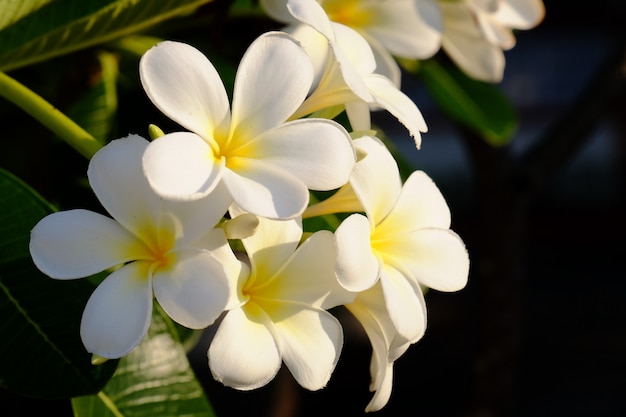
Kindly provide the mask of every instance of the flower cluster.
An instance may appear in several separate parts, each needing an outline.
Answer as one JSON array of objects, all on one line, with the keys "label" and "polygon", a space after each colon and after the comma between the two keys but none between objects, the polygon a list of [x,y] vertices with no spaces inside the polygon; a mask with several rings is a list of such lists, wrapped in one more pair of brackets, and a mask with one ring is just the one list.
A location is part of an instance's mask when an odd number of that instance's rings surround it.
[{"label": "flower cluster", "polygon": [[[512,48],[515,44],[514,29],[530,29],[542,21],[545,11],[542,0],[386,0],[382,1],[354,0],[316,0],[326,12],[336,31],[343,31],[348,27],[358,32],[370,45],[376,59],[377,71],[400,85],[400,71],[393,57],[409,59],[424,59],[432,57],[439,49],[443,49],[456,64],[471,77],[488,82],[499,82],[502,78],[505,62],[503,51]],[[260,0],[270,17],[289,25],[284,29],[300,38],[308,34],[299,34],[310,21],[313,0]]]},{"label": "flower cluster", "polygon": [[[43,218],[31,232],[30,251],[37,268],[55,279],[74,279],[109,271],[85,306],[80,331],[86,350],[103,358],[119,358],[129,353],[145,336],[150,323],[154,298],[173,321],[192,329],[204,329],[222,317],[208,351],[208,363],[214,377],[226,385],[243,390],[257,389],[273,379],[283,362],[300,385],[314,391],[327,385],[344,344],[342,325],[328,310],[343,305],[362,325],[372,344],[371,389],[375,393],[366,411],[375,411],[387,404],[391,391],[394,362],[425,333],[426,321],[425,288],[454,292],[466,286],[470,262],[463,242],[451,229],[450,211],[440,191],[424,172],[415,171],[403,184],[396,161],[370,125],[370,110],[386,109],[405,126],[419,148],[426,125],[415,103],[399,89],[390,55],[424,56],[434,52],[430,41],[442,37],[436,26],[416,26],[413,21],[428,22],[434,9],[432,2],[394,1],[380,2],[293,0],[262,2],[275,16],[294,23],[287,31],[263,33],[249,46],[238,67],[231,101],[216,69],[201,52],[186,44],[166,40],[148,51],[140,61],[140,80],[152,103],[183,129],[147,140],[135,134],[110,142],[92,157],[87,174],[92,189],[110,217],[85,210],[60,211]],[[303,219],[338,213],[344,219],[335,230],[304,230]],[[504,9],[522,1],[466,2],[475,11],[487,3],[501,3]],[[328,199],[311,203],[311,191],[334,191]],[[332,119],[345,109],[349,122],[347,128]]]}]

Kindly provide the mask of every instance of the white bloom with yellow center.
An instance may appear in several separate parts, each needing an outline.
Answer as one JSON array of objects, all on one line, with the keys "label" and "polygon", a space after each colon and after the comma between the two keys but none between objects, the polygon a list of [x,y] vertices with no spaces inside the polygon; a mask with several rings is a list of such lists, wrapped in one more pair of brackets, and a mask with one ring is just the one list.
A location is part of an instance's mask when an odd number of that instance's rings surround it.
[{"label": "white bloom with yellow center", "polygon": [[302,229],[300,220],[279,221],[260,218],[256,233],[242,240],[249,258],[249,268],[242,270],[237,285],[238,306],[228,311],[221,322],[208,351],[209,366],[215,378],[228,386],[243,390],[250,390],[263,386],[273,379],[283,362],[300,385],[310,390],[316,390],[325,386],[337,362],[343,343],[343,333],[340,323],[326,309],[352,301],[355,296],[340,288],[334,276],[335,251],[332,233],[327,231],[316,232],[300,244]]},{"label": "white bloom with yellow center", "polygon": [[376,61],[370,45],[359,33],[347,26],[330,21],[326,13],[316,0],[290,0],[287,4],[287,8],[293,19],[301,23],[284,28],[301,42],[304,48],[311,58],[315,71],[315,80],[310,94],[291,118],[299,118],[319,111],[345,106],[353,131],[366,130],[370,128],[370,110],[374,108],[387,110],[403,124],[414,138],[417,148],[421,143],[421,132],[427,132],[427,127],[421,113],[413,101],[407,96],[388,78],[376,72]]},{"label": "white bloom with yellow center", "polygon": [[[436,0],[318,0],[331,21],[350,27],[360,33],[369,43],[376,58],[377,72],[389,78],[398,86],[400,85],[400,71],[393,57],[394,56],[410,59],[424,59],[433,55],[440,49],[442,26],[439,9]],[[272,18],[287,24],[292,24],[297,22],[288,11],[287,5],[294,0],[262,0],[261,4]]]},{"label": "white bloom with yellow center", "polygon": [[373,137],[363,137],[355,140],[355,146],[365,157],[357,163],[349,183],[330,198],[307,209],[305,216],[336,212],[364,211],[366,215],[352,214],[343,221],[335,232],[337,251],[336,273],[340,283],[348,290],[358,292],[356,299],[346,306],[362,324],[373,346],[371,367],[372,379],[371,390],[376,392],[367,409],[373,411],[385,406],[391,391],[393,362],[405,351],[409,344],[417,342],[423,335],[426,327],[426,308],[421,285],[443,291],[455,291],[464,287],[468,277],[469,259],[463,242],[450,228],[450,213],[446,203],[436,186],[423,172],[415,171],[402,186],[396,162],[383,143]]},{"label": "white bloom with yellow center", "polygon": [[188,200],[200,198],[212,191],[219,182],[224,184],[237,204],[250,213],[271,218],[290,218],[298,216],[308,204],[308,189],[331,190],[346,184],[355,161],[355,156],[349,135],[338,123],[323,119],[308,119],[285,122],[303,102],[313,80],[313,72],[309,58],[297,42],[286,33],[272,32],[262,35],[253,42],[244,55],[236,75],[231,113],[226,90],[215,68],[201,52],[186,44],[166,41],[149,50],[141,59],[140,68],[141,81],[148,96],[163,113],[193,133],[179,132],[166,135],[151,143],[143,158],[144,169],[150,183],[158,194],[169,199]]},{"label": "white bloom with yellow center", "polygon": [[88,178],[93,191],[112,218],[91,211],[79,209],[54,213],[42,219],[31,231],[30,250],[34,262],[41,271],[53,278],[65,280],[86,277],[111,268],[117,268],[100,283],[87,302],[81,321],[80,333],[86,350],[105,358],[119,358],[130,352],[145,336],[150,322],[154,297],[173,320],[189,328],[199,329],[210,325],[224,310],[232,293],[225,269],[212,254],[211,249],[222,251],[228,245],[222,230],[213,228],[226,212],[232,200],[223,187],[216,187],[208,198],[186,203],[165,201],[153,192],[142,172],[141,160],[149,141],[133,134],[127,138],[112,141],[96,153],[89,163]]}]

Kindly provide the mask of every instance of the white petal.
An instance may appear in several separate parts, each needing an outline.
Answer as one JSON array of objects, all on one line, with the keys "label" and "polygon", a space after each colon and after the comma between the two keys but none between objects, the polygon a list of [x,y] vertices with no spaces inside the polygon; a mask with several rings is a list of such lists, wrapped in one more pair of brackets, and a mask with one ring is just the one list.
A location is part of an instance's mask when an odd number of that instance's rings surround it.
[{"label": "white petal", "polygon": [[287,0],[287,7],[292,16],[299,21],[308,25],[315,29],[329,40],[334,42],[334,34],[332,25],[326,13],[317,1],[303,0]]},{"label": "white petal", "polygon": [[366,102],[357,100],[345,102],[345,110],[350,124],[351,130],[354,132],[371,130],[371,106]]},{"label": "white petal", "polygon": [[376,61],[371,47],[367,40],[357,31],[347,26],[337,23],[331,23],[336,37],[336,46],[344,53],[347,60],[357,73],[363,75],[367,75],[373,73],[376,68]]},{"label": "white petal", "polygon": [[290,122],[270,131],[259,137],[240,151],[247,157],[256,159],[278,167],[294,176],[304,183],[309,189],[325,191],[338,188],[347,183],[355,163],[356,158],[351,138],[344,128],[335,122],[323,119],[303,119]]},{"label": "white petal", "polygon": [[229,169],[225,169],[223,179],[234,201],[244,210],[259,216],[275,219],[288,219],[300,216],[308,204],[309,198],[308,189],[304,183],[292,175],[274,165],[255,160],[230,157],[228,163]]},{"label": "white petal", "polygon": [[151,320],[152,304],[152,296],[151,281],[149,275],[149,262],[133,262],[117,270],[107,277],[96,289],[88,301],[83,314],[80,329],[80,334],[87,351],[109,359],[118,358],[127,354],[140,343],[146,334]]},{"label": "white petal", "polygon": [[146,256],[148,250],[139,240],[115,221],[105,216],[85,210],[80,209],[54,213],[47,216],[35,225],[31,233],[29,249],[35,265],[43,272],[53,278],[62,279],[82,278],[97,273],[114,266]]},{"label": "white petal", "polygon": [[144,175],[141,164],[143,154],[148,146],[149,142],[137,135],[132,135],[126,138],[114,140],[98,151],[91,159],[87,173],[91,187],[101,203],[111,216],[129,230],[139,236],[143,234],[142,228],[147,224],[157,224],[160,211],[160,199],[153,191]]},{"label": "white petal", "polygon": [[303,308],[294,305],[292,309],[281,308],[282,317],[278,320],[273,317],[276,333],[280,341],[279,344],[283,360],[298,383],[303,387],[310,390],[317,390],[323,388],[329,380],[339,357],[343,343],[343,334],[341,325],[337,319],[327,312],[323,310]]},{"label": "white petal", "polygon": [[391,212],[376,228],[376,234],[384,235],[401,234],[424,228],[433,228],[446,229],[450,228],[451,218],[449,208],[442,194],[432,180],[422,171],[415,171],[407,179]]},{"label": "white petal", "polygon": [[413,136],[418,150],[421,144],[421,137],[420,132],[426,132],[427,128],[426,124],[420,111],[414,102],[394,85],[392,81],[382,76],[374,74],[366,78],[367,87],[374,98],[375,104],[383,108],[396,117],[408,130],[411,136]]},{"label": "white petal", "polygon": [[440,291],[457,291],[463,288],[467,283],[469,267],[469,257],[463,241],[453,232],[449,230],[431,229],[422,229],[409,234],[403,239],[388,247],[388,252],[384,255],[385,261],[394,265],[399,268],[405,268],[418,283]]},{"label": "white petal", "polygon": [[348,292],[340,286],[336,278],[334,269],[336,254],[333,235],[328,231],[318,231],[312,235],[300,245],[292,257],[285,262],[281,269],[262,277],[257,272],[257,280],[254,284],[261,287],[263,298],[282,301],[286,303],[296,303],[329,309],[333,307],[351,302],[355,295]]},{"label": "white petal", "polygon": [[223,158],[218,160],[214,157],[213,152],[209,145],[198,136],[187,132],[178,132],[163,136],[150,143],[143,156],[143,169],[150,184],[156,193],[164,198],[178,200],[192,200],[201,198],[206,196],[214,189],[221,178],[224,162]]},{"label": "white petal", "polygon": [[202,329],[212,324],[225,308],[230,296],[231,289],[224,269],[217,260],[210,252],[194,251],[179,251],[169,254],[171,265],[158,268],[153,274],[153,285],[155,297],[166,312],[173,320],[186,327],[194,329]]},{"label": "white petal", "polygon": [[209,365],[214,378],[226,385],[241,390],[251,390],[263,386],[273,379],[281,365],[281,358],[274,338],[266,326],[268,318],[256,305],[249,303],[243,308],[237,308],[229,311],[221,322],[208,351]]},{"label": "white petal", "polygon": [[362,33],[370,45],[376,64],[375,72],[390,79],[396,87],[400,88],[401,82],[401,70],[395,59],[384,46],[381,45],[374,37],[370,36],[366,33]]},{"label": "white petal", "polygon": [[161,207],[162,212],[160,226],[163,227],[165,219],[170,218],[175,219],[176,226],[175,230],[177,240],[175,245],[179,247],[191,244],[196,240],[212,230],[224,216],[232,202],[232,198],[226,186],[220,181],[213,190],[207,196],[191,201],[180,201],[162,200]]},{"label": "white petal", "polygon": [[374,225],[380,223],[392,209],[401,192],[402,183],[397,163],[385,145],[377,138],[365,136],[354,141],[354,146],[366,154],[355,166],[350,179],[350,184],[358,197],[370,221]]},{"label": "white petal", "polygon": [[499,2],[501,3],[500,7],[494,16],[496,20],[509,27],[517,29],[531,29],[541,22],[545,15],[545,7],[543,1],[539,0],[507,0]]},{"label": "white petal", "polygon": [[[255,270],[257,275],[264,276],[272,276],[282,268],[282,267],[293,254],[299,244],[302,234],[302,224],[300,219],[286,220],[273,220],[265,218],[258,218],[259,222],[256,233],[242,240],[247,253]],[[231,215],[240,213],[239,208],[231,208]]]},{"label": "white petal", "polygon": [[260,36],[251,44],[242,59],[236,75],[233,96],[232,125],[232,146],[237,146],[265,131],[279,125],[289,118],[305,99],[313,81],[313,67],[305,51],[290,35],[280,32],[271,32]]},{"label": "white petal", "polygon": [[318,85],[324,72],[329,56],[333,57],[329,50],[328,40],[320,33],[308,25],[297,23],[283,28],[284,31],[292,35],[302,46],[312,62],[314,70],[314,78],[309,93],[311,93]]},{"label": "white petal", "polygon": [[404,339],[413,343],[419,340],[424,334],[426,327],[426,308],[422,293],[418,291],[407,281],[406,277],[397,270],[388,266],[382,268],[380,280],[384,295],[386,306],[388,310],[389,316],[397,331]]},{"label": "white petal", "polygon": [[158,44],[143,55],[140,62],[140,75],[143,86],[150,99],[162,112],[185,128],[201,136],[206,140],[213,141],[217,135],[223,135],[227,133],[230,125],[230,115],[228,97],[221,79],[211,62],[199,51],[190,45],[176,42],[166,41]]},{"label": "white petal", "polygon": [[340,284],[350,291],[359,292],[367,289],[374,285],[378,278],[380,269],[380,265],[377,258],[373,253],[370,243],[370,224],[367,218],[359,214],[353,214],[344,220],[335,231],[335,235],[337,250],[337,261],[335,267],[335,271]]},{"label": "white petal", "polygon": [[[439,48],[440,44],[442,24],[442,16],[437,16],[438,6],[423,1],[405,0],[381,3],[376,8],[376,18],[372,19],[372,23],[363,28],[368,34],[382,44],[393,55],[411,59],[423,59],[431,57]],[[422,14],[427,15],[422,18]]]}]

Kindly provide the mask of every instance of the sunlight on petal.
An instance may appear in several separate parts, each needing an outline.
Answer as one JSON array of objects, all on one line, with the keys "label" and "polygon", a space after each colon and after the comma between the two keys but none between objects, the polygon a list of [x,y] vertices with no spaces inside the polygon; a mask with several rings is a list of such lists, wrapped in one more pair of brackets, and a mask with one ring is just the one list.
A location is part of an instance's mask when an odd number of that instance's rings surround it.
[{"label": "sunlight on petal", "polygon": [[274,378],[281,365],[281,357],[274,338],[265,323],[269,320],[263,311],[252,303],[247,303],[245,309],[239,308],[230,310],[221,322],[208,351],[209,365],[214,378],[227,386],[241,390],[252,390],[265,385]]},{"label": "sunlight on petal", "polygon": [[155,192],[165,198],[177,200],[195,200],[206,196],[214,189],[221,178],[224,163],[223,159],[216,159],[209,145],[198,136],[192,133],[184,132],[178,132],[166,135],[150,143],[143,156],[143,169],[148,180]]},{"label": "sunlight on petal", "polygon": [[284,319],[277,320],[273,317],[276,333],[280,340],[281,352],[283,360],[297,382],[303,387],[310,390],[317,390],[323,388],[329,380],[337,362],[343,345],[343,333],[341,325],[337,319],[324,310],[305,308],[299,305],[293,305],[291,310],[287,313],[286,309],[282,306],[281,311],[284,315]]},{"label": "sunlight on petal", "polygon": [[202,329],[212,324],[225,308],[230,296],[231,289],[224,269],[215,257],[209,252],[194,251],[179,251],[169,254],[172,258],[172,264],[161,267],[156,270],[153,277],[154,296],[166,312],[173,320],[186,327],[193,329]]},{"label": "sunlight on petal", "polygon": [[206,140],[214,140],[217,132],[227,132],[230,124],[230,114],[228,97],[221,78],[209,60],[197,49],[187,44],[169,41],[164,41],[146,52],[142,57],[140,63],[140,75],[142,84],[151,101],[166,115],[187,129],[201,136]]},{"label": "sunlight on petal", "polygon": [[372,252],[370,241],[370,224],[367,218],[359,214],[353,214],[344,220],[336,230],[335,235],[337,250],[337,261],[335,267],[335,271],[340,284],[348,290],[356,292],[365,290],[373,286],[379,277],[380,265],[378,260]]},{"label": "sunlight on petal", "polygon": [[80,334],[87,351],[109,359],[119,358],[127,354],[140,343],[146,334],[151,320],[152,300],[151,281],[149,277],[149,262],[133,262],[117,270],[107,277],[96,289],[87,302],[82,318],[80,329]]},{"label": "sunlight on petal", "polygon": [[102,271],[108,268],[136,259],[140,259],[149,256],[148,248],[138,239],[119,224],[108,217],[82,209],[78,209],[53,213],[42,219],[32,230],[30,241],[30,252],[36,266],[43,272],[53,278],[62,279],[82,278]]}]

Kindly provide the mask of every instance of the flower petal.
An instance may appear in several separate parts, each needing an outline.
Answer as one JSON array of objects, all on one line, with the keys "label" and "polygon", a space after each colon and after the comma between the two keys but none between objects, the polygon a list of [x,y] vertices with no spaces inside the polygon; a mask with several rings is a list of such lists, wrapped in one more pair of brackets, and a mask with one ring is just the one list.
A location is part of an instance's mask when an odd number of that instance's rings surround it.
[{"label": "flower petal", "polygon": [[231,139],[231,146],[237,147],[265,131],[279,125],[289,118],[303,102],[313,82],[313,67],[308,55],[292,36],[281,32],[269,32],[258,37],[250,46],[242,58],[235,80],[233,95]]},{"label": "flower petal", "polygon": [[138,135],[131,135],[125,138],[112,141],[97,152],[91,159],[87,173],[90,185],[103,206],[111,216],[126,228],[138,236],[142,236],[144,225],[158,223],[161,199],[154,193],[143,173],[141,161],[149,142]]},{"label": "flower petal", "polygon": [[403,338],[397,340],[405,340],[411,343],[417,342],[424,334],[426,327],[426,308],[424,299],[419,287],[412,286],[404,275],[399,271],[389,266],[385,265],[382,270],[380,280],[389,316],[397,332]]},{"label": "flower petal", "polygon": [[151,320],[152,304],[152,290],[148,262],[133,262],[117,270],[107,277],[96,289],[87,302],[81,321],[80,334],[87,351],[109,359],[119,358],[127,354],[140,343],[146,334]]},{"label": "flower petal", "polygon": [[221,322],[208,351],[209,365],[214,378],[226,385],[241,390],[252,390],[265,385],[274,378],[281,365],[281,357],[273,335],[265,325],[269,320],[263,311],[253,303],[248,303],[242,308],[237,308],[229,311]]},{"label": "flower petal", "polygon": [[328,231],[318,231],[305,240],[279,270],[265,276],[266,282],[260,281],[261,277],[257,273],[257,284],[262,285],[263,298],[282,301],[286,303],[295,303],[320,307],[327,309],[351,302],[355,295],[348,292],[340,286],[336,278],[334,269],[336,254],[333,234]]},{"label": "flower petal", "polygon": [[420,132],[427,132],[427,126],[420,111],[414,102],[393,84],[391,80],[379,75],[374,74],[366,77],[366,83],[369,90],[374,99],[374,103],[383,108],[396,117],[408,130],[410,135],[414,137],[416,146],[419,150],[421,143],[421,137]]},{"label": "flower petal", "polygon": [[293,17],[299,21],[312,27],[324,36],[330,41],[334,41],[334,35],[332,25],[326,13],[317,1],[303,0],[287,0],[287,8]]},{"label": "flower petal", "polygon": [[295,19],[288,10],[286,6],[288,1],[284,0],[260,0],[260,4],[269,16],[273,19],[283,23],[292,23],[296,21]]},{"label": "flower petal", "polygon": [[188,132],[178,132],[163,136],[150,143],[143,156],[143,168],[146,176],[151,186],[157,194],[164,198],[178,200],[195,200],[206,196],[214,189],[221,178],[225,160],[215,158],[209,145],[198,136]]},{"label": "flower petal", "polygon": [[299,305],[282,303],[275,308],[280,311],[280,317],[272,316],[283,360],[298,383],[303,387],[310,390],[317,390],[323,388],[329,380],[337,362],[343,345],[343,333],[341,325],[337,319],[327,312],[321,309],[305,308]]},{"label": "flower petal", "polygon": [[355,147],[367,155],[357,162],[351,175],[350,182],[372,225],[380,223],[392,209],[401,192],[402,184],[397,163],[385,145],[377,138],[365,136],[354,141]]},{"label": "flower petal", "polygon": [[193,329],[202,329],[212,324],[225,308],[230,296],[230,290],[229,281],[223,268],[218,261],[210,252],[198,251],[179,251],[169,254],[171,264],[157,269],[153,276],[153,285],[155,297],[165,311],[173,320],[186,327]]},{"label": "flower petal", "polygon": [[[293,254],[299,244],[302,234],[302,223],[300,219],[286,220],[273,220],[265,218],[258,218],[259,222],[256,232],[250,236],[242,239],[243,244],[254,268],[257,276],[273,276],[276,272],[280,270],[287,261]],[[242,212],[237,206],[230,209],[231,216],[238,215]]]},{"label": "flower petal", "polygon": [[386,262],[400,268],[406,269],[415,280],[420,284],[439,291],[457,291],[463,288],[467,283],[469,268],[469,258],[464,243],[458,235],[450,230],[434,229],[422,229],[406,235],[403,239],[388,247],[388,251],[384,256]]},{"label": "flower petal", "polygon": [[334,121],[322,119],[303,119],[287,123],[260,136],[239,150],[240,155],[262,161],[280,168],[302,181],[309,189],[324,191],[335,189],[347,183],[355,163],[356,157],[351,138],[345,129]]},{"label": "flower petal", "polygon": [[140,75],[142,84],[149,98],[164,114],[187,129],[201,136],[204,140],[213,141],[219,136],[227,134],[230,124],[230,114],[228,97],[221,79],[211,62],[199,51],[190,45],[165,40],[146,52],[142,57],[140,63]]},{"label": "flower petal", "polygon": [[288,219],[300,216],[308,204],[309,198],[308,189],[304,183],[289,173],[271,164],[252,159],[231,157],[228,161],[228,169],[224,170],[223,180],[235,202],[246,211],[259,216],[275,219]]},{"label": "flower petal", "polygon": [[545,15],[545,7],[543,1],[539,0],[508,0],[500,2],[500,6],[494,17],[498,21],[504,25],[516,29],[531,29],[541,22]]},{"label": "flower petal", "polygon": [[118,223],[105,216],[85,210],[77,209],[50,214],[37,223],[31,233],[29,248],[35,265],[43,272],[53,278],[60,279],[69,279],[80,278],[95,274],[111,267],[146,256],[148,249],[134,236]]},{"label": "flower petal", "polygon": [[373,253],[370,243],[370,224],[367,218],[359,214],[354,214],[343,220],[335,232],[335,239],[337,250],[337,260],[335,266],[335,273],[340,284],[349,291],[357,292],[365,290],[373,286],[379,277],[380,267],[379,261]]}]

